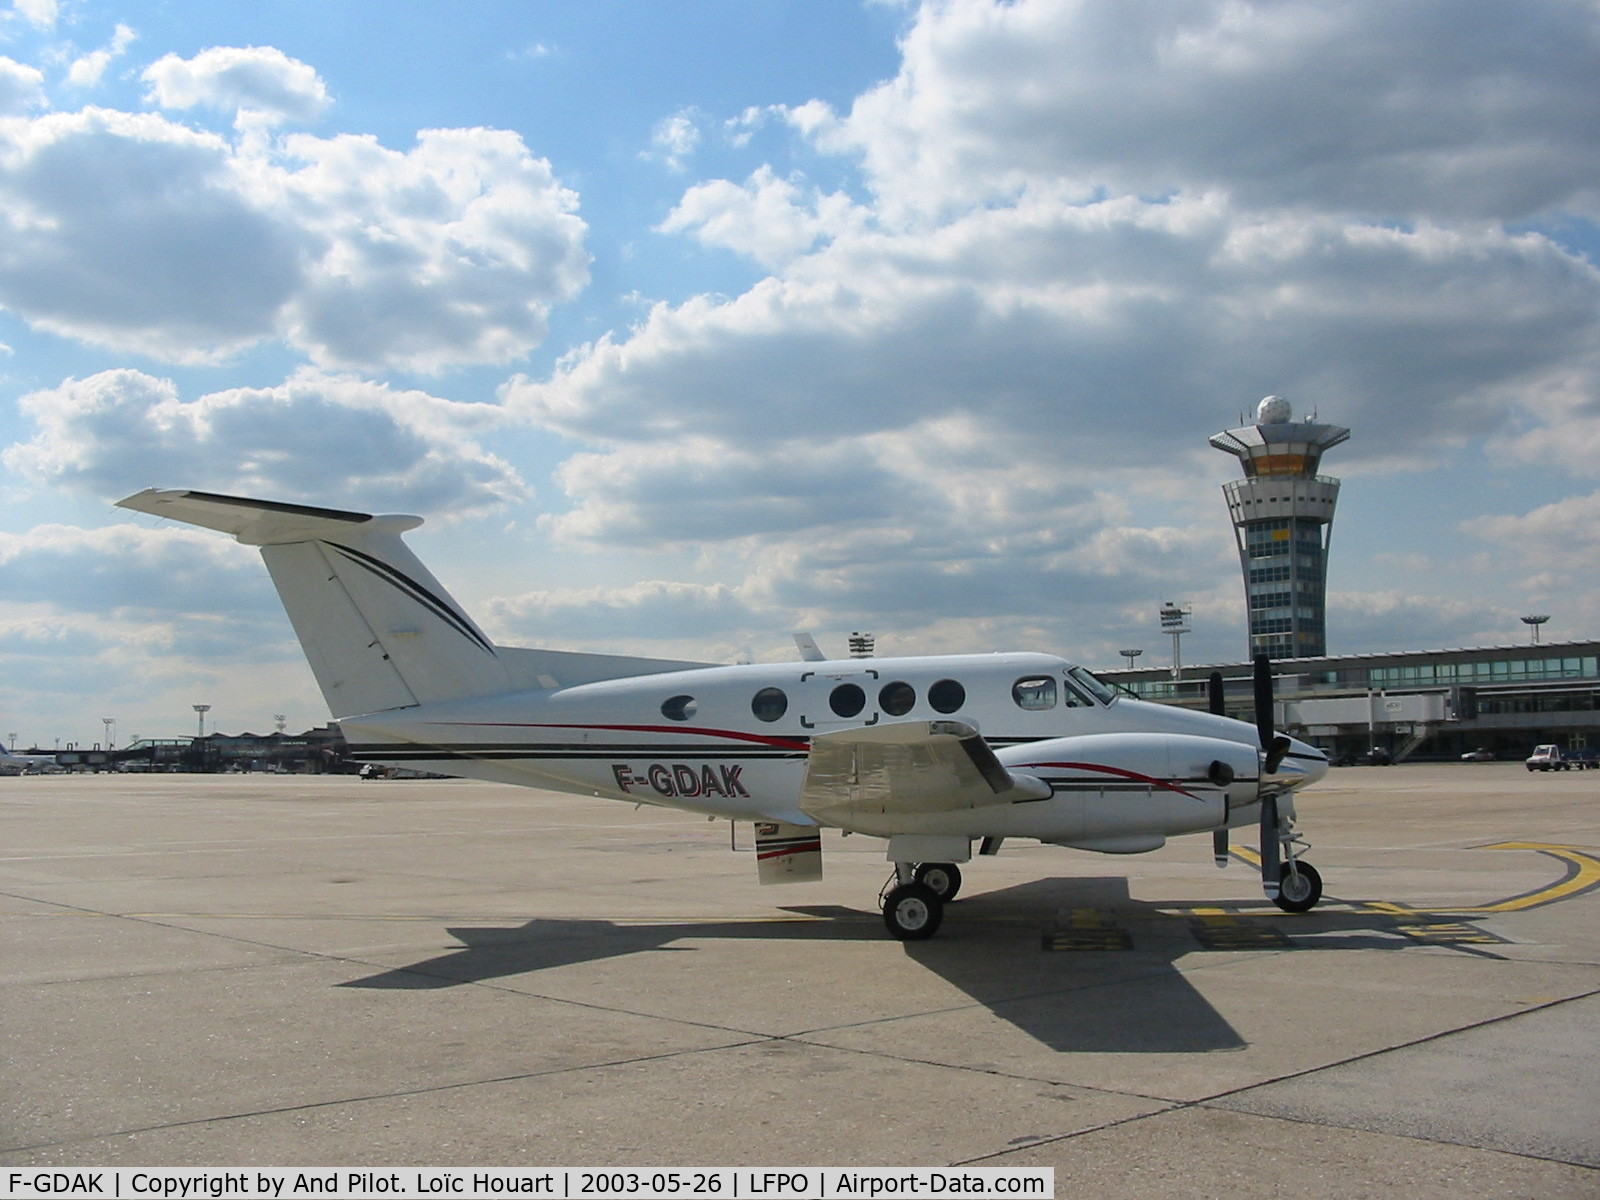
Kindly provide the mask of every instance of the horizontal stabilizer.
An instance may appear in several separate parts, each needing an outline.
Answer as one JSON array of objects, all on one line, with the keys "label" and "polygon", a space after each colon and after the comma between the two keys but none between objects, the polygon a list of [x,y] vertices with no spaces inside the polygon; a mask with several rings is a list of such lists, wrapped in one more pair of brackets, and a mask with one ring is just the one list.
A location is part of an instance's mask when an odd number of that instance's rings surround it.
[{"label": "horizontal stabilizer", "polygon": [[379,516],[194,491],[150,489],[121,501],[119,506],[223,532],[259,548],[329,708],[336,718],[426,703],[508,691],[512,682],[493,645],[404,543],[401,534],[422,524],[419,516]]},{"label": "horizontal stabilizer", "polygon": [[244,544],[259,546],[328,538],[345,539],[378,529],[397,534],[422,526],[422,517],[406,515],[375,516],[366,514],[180,489],[155,489],[151,488],[117,502],[117,506],[227,533]]},{"label": "horizontal stabilizer", "polygon": [[539,689],[552,690],[604,680],[701,667],[703,663],[495,646],[404,543],[401,535],[423,524],[420,516],[376,515],[180,489],[149,489],[120,501],[118,506],[230,534],[243,544],[258,546],[333,716],[348,717],[420,704]]}]

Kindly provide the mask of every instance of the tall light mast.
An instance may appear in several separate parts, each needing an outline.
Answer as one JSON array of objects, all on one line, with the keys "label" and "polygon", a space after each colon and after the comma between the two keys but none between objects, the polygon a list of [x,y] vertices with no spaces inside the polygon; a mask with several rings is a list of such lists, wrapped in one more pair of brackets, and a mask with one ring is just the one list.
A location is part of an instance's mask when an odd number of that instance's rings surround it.
[{"label": "tall light mast", "polygon": [[1249,657],[1265,652],[1275,659],[1326,655],[1326,566],[1333,518],[1340,487],[1339,479],[1317,474],[1323,452],[1349,439],[1350,429],[1311,421],[1293,421],[1291,405],[1281,396],[1268,396],[1257,405],[1256,422],[1211,436],[1210,444],[1239,458],[1245,477],[1223,485],[1239,552],[1247,605]]}]

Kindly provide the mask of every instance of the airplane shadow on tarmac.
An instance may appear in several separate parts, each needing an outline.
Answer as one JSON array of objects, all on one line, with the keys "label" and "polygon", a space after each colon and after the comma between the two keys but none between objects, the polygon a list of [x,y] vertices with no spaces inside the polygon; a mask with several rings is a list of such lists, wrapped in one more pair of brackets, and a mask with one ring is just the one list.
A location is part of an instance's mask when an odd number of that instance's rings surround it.
[{"label": "airplane shadow on tarmac", "polygon": [[[559,967],[652,951],[691,953],[705,940],[881,941],[885,952],[906,955],[992,1012],[1056,1051],[1157,1053],[1226,1051],[1243,1048],[1247,1043],[1190,982],[1178,962],[1194,968],[1197,954],[1330,949],[1404,949],[1429,944],[1488,955],[1479,942],[1498,941],[1472,927],[1339,904],[1294,916],[1263,909],[1262,901],[1151,904],[1130,898],[1125,877],[1047,879],[962,898],[950,907],[938,938],[897,944],[886,936],[879,913],[835,906],[794,906],[785,910],[808,920],[620,924],[609,920],[534,919],[518,927],[454,927],[448,932],[463,944],[458,950],[338,986],[377,989],[436,989],[507,978]],[[1458,937],[1428,936],[1441,930],[1458,930]]]}]

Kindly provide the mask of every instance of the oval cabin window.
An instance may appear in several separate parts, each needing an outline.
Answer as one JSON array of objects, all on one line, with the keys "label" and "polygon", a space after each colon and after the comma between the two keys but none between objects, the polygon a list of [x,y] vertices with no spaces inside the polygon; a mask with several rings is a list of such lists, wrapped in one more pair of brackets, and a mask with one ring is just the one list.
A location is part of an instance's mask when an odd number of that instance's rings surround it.
[{"label": "oval cabin window", "polygon": [[947,714],[956,712],[963,706],[966,696],[964,687],[957,680],[945,679],[934,683],[928,690],[928,702],[936,711]]},{"label": "oval cabin window", "polygon": [[757,692],[751,702],[752,713],[762,722],[775,722],[785,715],[787,708],[787,696],[782,690],[774,687],[768,687]]},{"label": "oval cabin window", "polygon": [[916,704],[916,692],[912,686],[902,681],[896,681],[885,685],[879,692],[879,708],[890,716],[902,716],[909,712]]},{"label": "oval cabin window", "polygon": [[843,718],[849,718],[858,715],[865,706],[866,698],[863,689],[854,684],[844,683],[833,689],[829,701],[830,706],[834,713]]},{"label": "oval cabin window", "polygon": [[661,713],[667,718],[674,721],[687,721],[697,712],[698,704],[694,697],[687,695],[681,695],[668,698],[661,706]]}]

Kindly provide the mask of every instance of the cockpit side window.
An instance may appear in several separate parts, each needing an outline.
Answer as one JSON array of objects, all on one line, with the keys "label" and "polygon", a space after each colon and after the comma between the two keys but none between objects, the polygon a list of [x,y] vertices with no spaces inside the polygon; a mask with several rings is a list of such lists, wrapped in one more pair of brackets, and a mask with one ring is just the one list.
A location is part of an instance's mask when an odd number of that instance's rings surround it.
[{"label": "cockpit side window", "polygon": [[1027,711],[1042,711],[1054,708],[1057,703],[1057,688],[1055,680],[1049,676],[1031,676],[1017,680],[1012,687],[1013,698],[1018,707]]},{"label": "cockpit side window", "polygon": [[1109,704],[1117,698],[1114,690],[1083,667],[1075,666],[1068,669],[1066,674],[1070,683],[1088,694],[1101,704]]}]

